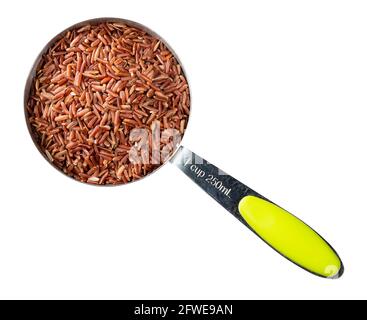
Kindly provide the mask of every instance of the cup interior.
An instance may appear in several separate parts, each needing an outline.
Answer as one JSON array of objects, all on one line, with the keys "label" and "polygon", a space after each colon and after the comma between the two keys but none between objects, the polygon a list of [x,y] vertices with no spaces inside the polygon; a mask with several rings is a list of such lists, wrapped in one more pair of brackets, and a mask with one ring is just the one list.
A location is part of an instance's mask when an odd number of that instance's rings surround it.
[{"label": "cup interior", "polygon": [[78,23],[65,29],[48,42],[38,55],[27,78],[24,94],[24,108],[26,123],[35,146],[46,160],[60,172],[80,182],[101,186],[126,184],[140,180],[156,171],[172,157],[177,150],[186,130],[189,120],[191,108],[191,95],[186,74],[178,56],[164,39],[146,26],[129,20],[116,18],[97,18]]}]

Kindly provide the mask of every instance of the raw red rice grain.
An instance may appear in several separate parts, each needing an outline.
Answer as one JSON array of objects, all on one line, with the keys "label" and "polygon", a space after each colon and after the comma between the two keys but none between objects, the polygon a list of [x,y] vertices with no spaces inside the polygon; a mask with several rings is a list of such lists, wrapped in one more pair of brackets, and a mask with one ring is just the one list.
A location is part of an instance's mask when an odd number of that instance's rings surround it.
[{"label": "raw red rice grain", "polygon": [[156,120],[160,120],[160,131],[169,128],[175,128],[183,134],[187,124],[190,110],[190,97],[188,85],[180,65],[168,48],[156,37],[137,27],[119,23],[111,22],[85,26],[65,32],[63,36],[53,44],[43,56],[36,70],[27,104],[27,116],[34,139],[47,159],[66,174],[80,181],[95,184],[121,184],[137,180],[151,172],[162,164],[157,164],[157,155],[149,155],[151,164],[130,164],[128,153],[134,142],[129,142],[130,131],[135,128],[149,128],[151,141],[151,125]]}]

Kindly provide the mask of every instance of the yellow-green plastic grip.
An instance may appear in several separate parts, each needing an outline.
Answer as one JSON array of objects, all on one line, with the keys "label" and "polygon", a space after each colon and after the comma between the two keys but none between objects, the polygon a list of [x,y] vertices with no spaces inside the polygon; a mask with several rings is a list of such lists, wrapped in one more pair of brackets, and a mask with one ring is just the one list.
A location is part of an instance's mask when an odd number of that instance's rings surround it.
[{"label": "yellow-green plastic grip", "polygon": [[239,202],[239,212],[253,231],[272,247],[287,258],[305,269],[319,276],[331,278],[335,278],[341,275],[343,266],[339,257],[326,241],[311,228],[296,217],[285,210],[267,201],[254,196],[246,196]]}]

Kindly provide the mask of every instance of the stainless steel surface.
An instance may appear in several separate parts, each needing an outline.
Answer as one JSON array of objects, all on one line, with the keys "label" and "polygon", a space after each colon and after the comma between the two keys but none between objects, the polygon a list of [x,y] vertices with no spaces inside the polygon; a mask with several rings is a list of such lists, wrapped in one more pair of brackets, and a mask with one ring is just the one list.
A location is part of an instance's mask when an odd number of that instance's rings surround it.
[{"label": "stainless steel surface", "polygon": [[254,195],[261,197],[263,197],[236,179],[201,157],[183,146],[180,147],[174,156],[170,161],[204,191],[209,195],[228,211],[235,217],[247,226],[246,222],[238,211],[238,205],[241,199],[247,195]]}]

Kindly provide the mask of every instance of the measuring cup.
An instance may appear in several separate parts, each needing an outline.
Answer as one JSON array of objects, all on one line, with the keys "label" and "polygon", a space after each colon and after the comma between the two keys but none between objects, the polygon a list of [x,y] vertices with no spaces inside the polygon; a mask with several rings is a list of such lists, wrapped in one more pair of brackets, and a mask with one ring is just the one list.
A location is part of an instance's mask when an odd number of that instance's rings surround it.
[{"label": "measuring cup", "polygon": [[[337,279],[343,274],[344,268],[341,260],[335,250],[314,230],[298,218],[218,168],[183,146],[177,145],[168,162],[173,164],[242,223],[276,251],[290,261],[309,272],[321,277]],[[104,22],[115,22],[137,27],[160,39],[172,53],[178,62],[182,65],[178,57],[164,39],[143,25],[128,20],[115,18],[99,18],[85,21],[72,26],[63,31],[49,42],[38,56],[32,68],[27,80],[24,97],[24,105],[27,125],[35,145],[47,161],[52,164],[42,151],[33,135],[27,113],[27,105],[31,90],[32,83],[43,54],[68,30],[79,28],[89,24],[96,24]]]}]

